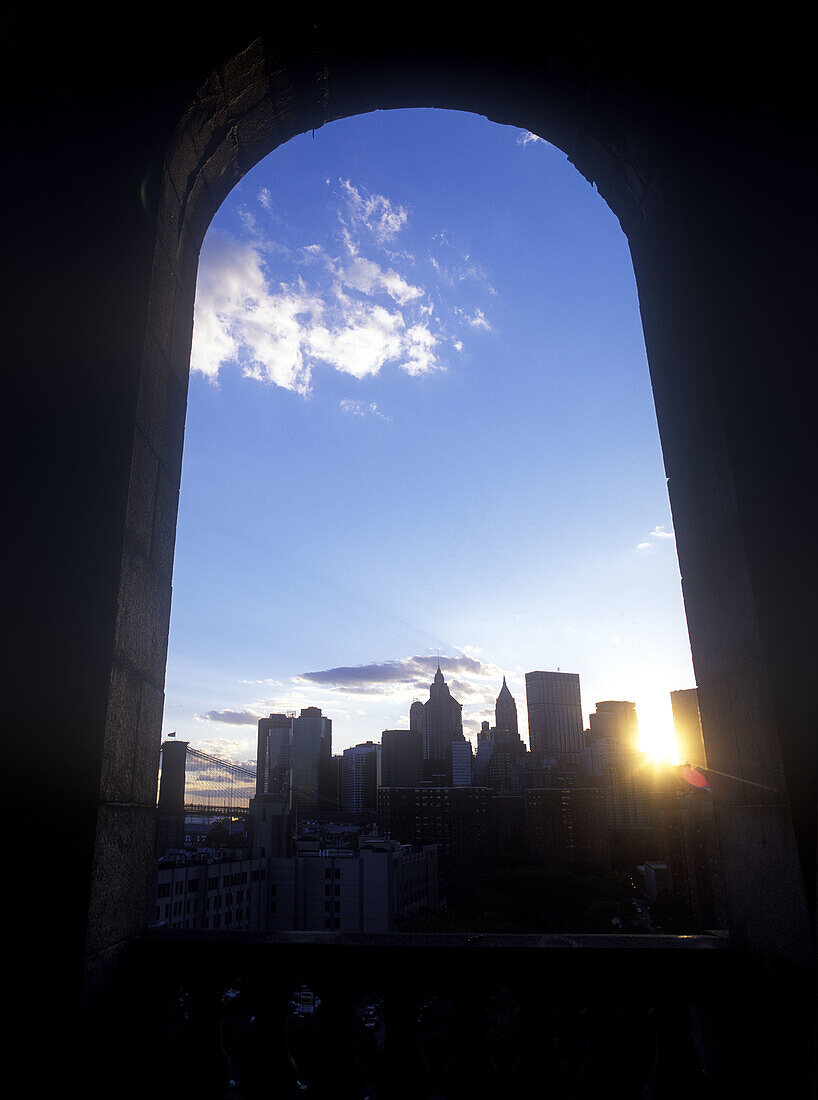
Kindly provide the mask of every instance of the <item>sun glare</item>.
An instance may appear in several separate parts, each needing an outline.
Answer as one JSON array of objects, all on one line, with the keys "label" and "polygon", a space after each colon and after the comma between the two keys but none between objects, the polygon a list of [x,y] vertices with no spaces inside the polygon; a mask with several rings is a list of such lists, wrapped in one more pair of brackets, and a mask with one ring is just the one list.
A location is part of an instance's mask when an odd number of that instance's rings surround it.
[{"label": "sun glare", "polygon": [[667,702],[663,699],[650,700],[646,699],[640,704],[637,698],[637,710],[639,725],[639,749],[656,762],[670,763],[674,765],[679,763],[677,741],[668,697]]}]

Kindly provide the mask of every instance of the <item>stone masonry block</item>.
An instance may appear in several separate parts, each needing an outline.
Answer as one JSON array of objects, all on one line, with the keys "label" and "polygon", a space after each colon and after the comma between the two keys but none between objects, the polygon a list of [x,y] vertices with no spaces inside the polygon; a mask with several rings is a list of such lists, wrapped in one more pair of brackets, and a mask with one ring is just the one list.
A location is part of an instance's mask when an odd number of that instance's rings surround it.
[{"label": "stone masonry block", "polygon": [[133,805],[102,804],[98,815],[92,891],[88,915],[86,950],[92,954],[141,934],[147,923],[147,888],[151,880],[154,848],[155,809]]},{"label": "stone masonry block", "polygon": [[123,561],[114,647],[114,660],[160,689],[164,682],[169,622],[171,586],[169,580],[161,575],[141,556],[132,551],[126,551]]}]

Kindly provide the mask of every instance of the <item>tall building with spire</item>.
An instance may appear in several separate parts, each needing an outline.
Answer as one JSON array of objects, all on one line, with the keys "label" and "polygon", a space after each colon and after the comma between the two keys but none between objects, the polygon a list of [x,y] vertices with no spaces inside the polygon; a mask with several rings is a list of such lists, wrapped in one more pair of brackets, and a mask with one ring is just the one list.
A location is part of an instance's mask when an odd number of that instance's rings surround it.
[{"label": "tall building with spire", "polygon": [[424,771],[430,774],[436,770],[442,773],[446,770],[446,750],[451,741],[465,741],[462,725],[462,705],[453,697],[438,664],[433,682],[430,686],[430,698],[422,704],[413,703],[410,713],[410,729],[419,730],[422,736]]},{"label": "tall building with spire", "polygon": [[505,677],[495,705],[495,729],[500,730],[506,730],[514,734],[518,734],[518,721],[516,703],[507,686]]}]

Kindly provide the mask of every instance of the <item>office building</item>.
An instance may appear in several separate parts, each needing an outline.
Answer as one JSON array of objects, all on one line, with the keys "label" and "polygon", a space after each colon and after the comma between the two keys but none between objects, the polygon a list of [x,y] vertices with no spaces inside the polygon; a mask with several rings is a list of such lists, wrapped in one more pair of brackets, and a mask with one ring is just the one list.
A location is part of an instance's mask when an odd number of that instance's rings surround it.
[{"label": "office building", "polygon": [[342,753],[341,776],[341,803],[344,811],[351,812],[376,811],[376,790],[380,786],[381,766],[381,745],[369,741],[346,749]]},{"label": "office building", "polygon": [[589,742],[601,739],[611,739],[634,750],[639,750],[639,734],[636,708],[634,702],[615,700],[596,702],[596,711],[589,716]]},{"label": "office building", "polygon": [[473,752],[471,742],[467,740],[450,742],[446,747],[447,774],[451,785],[456,787],[461,786],[470,786],[472,782]]},{"label": "office building", "polygon": [[545,671],[532,671],[525,674],[530,750],[534,753],[558,762],[576,763],[583,746],[583,725],[579,675],[572,673]]},{"label": "office building", "polygon": [[590,715],[586,744],[581,755],[582,773],[605,786],[608,821],[612,839],[612,856],[615,866],[629,868],[646,859],[657,856],[658,850],[650,803],[656,781],[656,775],[647,758],[638,748],[638,728],[635,705],[629,701],[610,701],[596,703],[596,713]]},{"label": "office building", "polygon": [[419,785],[422,777],[422,734],[420,730],[383,730],[381,740],[381,785],[389,787],[397,786],[408,787]]},{"label": "office building", "polygon": [[323,716],[319,707],[308,707],[301,710],[299,716],[292,719],[292,731],[290,761],[290,806],[299,811],[336,805],[332,781],[331,719]]},{"label": "office building", "polygon": [[259,719],[258,726],[256,794],[283,793],[287,788],[289,773],[293,714],[271,713],[268,718]]}]

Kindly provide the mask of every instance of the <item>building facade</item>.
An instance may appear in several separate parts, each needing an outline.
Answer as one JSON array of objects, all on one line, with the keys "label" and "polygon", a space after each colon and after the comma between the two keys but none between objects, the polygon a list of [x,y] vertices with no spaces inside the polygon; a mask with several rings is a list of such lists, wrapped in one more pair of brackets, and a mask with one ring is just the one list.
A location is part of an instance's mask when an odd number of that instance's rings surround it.
[{"label": "building facade", "polygon": [[216,930],[264,930],[266,917],[266,886],[269,869],[269,860],[249,859],[225,861],[204,861],[180,857],[159,862],[154,867],[154,905],[153,914],[155,923],[177,929]]},{"label": "building facade", "polygon": [[407,730],[383,730],[381,738],[381,785],[386,787],[399,786],[411,787],[420,784],[422,776],[423,746],[421,729],[409,729]]},{"label": "building facade", "polygon": [[439,876],[441,897],[456,899],[464,894],[485,867],[486,857],[491,845],[491,792],[488,788],[440,786],[424,786],[411,788],[381,788],[378,793],[378,810],[379,828],[383,834],[403,843],[423,846],[432,844],[439,845]]},{"label": "building facade", "polygon": [[557,761],[577,762],[583,745],[583,725],[579,675],[572,673],[545,671],[532,671],[525,674],[530,748],[532,752]]},{"label": "building facade", "polygon": [[271,713],[268,718],[259,719],[258,726],[256,794],[283,793],[289,780],[290,756],[294,715],[279,713]]},{"label": "building facade", "polygon": [[292,733],[290,761],[290,803],[293,810],[300,811],[320,808],[334,802],[334,792],[332,788],[332,720],[323,715],[319,707],[308,707],[301,710],[299,716],[292,719]]},{"label": "building facade", "polygon": [[341,774],[341,799],[342,809],[349,812],[376,811],[376,793],[381,780],[381,745],[369,741],[346,749],[342,753]]},{"label": "building facade", "polygon": [[270,861],[267,881],[266,928],[270,931],[329,931],[383,933],[393,931],[396,922],[424,909],[435,909],[438,905],[437,849],[433,846],[419,848],[375,837],[363,843],[357,851],[343,848],[306,851],[289,858]]}]

